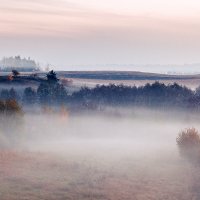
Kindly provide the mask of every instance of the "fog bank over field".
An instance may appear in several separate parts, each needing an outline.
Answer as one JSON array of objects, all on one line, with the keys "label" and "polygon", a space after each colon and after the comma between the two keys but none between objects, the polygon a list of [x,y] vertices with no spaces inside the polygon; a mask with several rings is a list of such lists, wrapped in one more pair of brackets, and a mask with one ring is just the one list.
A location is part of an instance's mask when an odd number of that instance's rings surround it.
[{"label": "fog bank over field", "polygon": [[[1,184],[0,193],[0,200],[17,200],[22,198],[33,200],[47,199],[52,200],[74,199],[79,200],[96,200],[147,199],[173,199],[178,200],[199,199],[199,179],[200,175],[198,165],[192,164],[198,162],[198,154],[194,154],[192,163],[183,157],[176,140],[180,131],[192,127],[200,130],[199,119],[199,90],[194,91],[176,84],[166,86],[157,82],[140,87],[128,87],[121,85],[96,86],[95,88],[84,88],[70,95],[58,81],[55,73],[52,71],[47,74],[50,80],[40,84],[37,93],[31,88],[26,88],[21,103],[16,102],[17,93],[12,89],[3,91],[2,94],[7,94],[7,99],[0,101],[0,180]],[[187,152],[191,152],[190,145]],[[14,96],[14,100],[9,99]]]},{"label": "fog bank over field", "polygon": [[24,124],[24,132],[25,146],[31,150],[36,150],[55,152],[59,151],[68,152],[77,148],[81,152],[88,149],[92,150],[92,148],[101,150],[105,148],[121,148],[122,151],[128,148],[133,150],[139,148],[141,152],[149,152],[150,149],[164,148],[166,150],[176,149],[175,139],[180,130],[189,127],[199,127],[198,122],[199,117],[194,115],[182,112],[164,111],[144,109],[109,109],[103,113],[99,113],[91,112],[73,115],[66,113],[64,115],[60,114],[50,115],[31,115],[29,114],[25,115]]},{"label": "fog bank over field", "polygon": [[[187,113],[182,111],[136,108],[132,108],[126,109],[110,107],[101,112],[88,111],[76,113],[65,112],[52,114],[48,113],[25,113],[19,131],[13,131],[7,139],[15,138],[14,142],[5,150],[0,152],[0,163],[1,171],[0,180],[2,183],[0,190],[2,200],[18,200],[20,196],[31,200],[48,199],[57,200],[68,199],[87,200],[92,199],[111,200],[132,199],[165,199],[186,200],[199,197],[198,189],[199,185],[198,178],[200,175],[195,168],[180,157],[176,143],[176,138],[179,131],[185,128],[194,126],[200,129],[199,120],[199,116],[194,113]],[[12,188],[13,194],[7,187]]]}]

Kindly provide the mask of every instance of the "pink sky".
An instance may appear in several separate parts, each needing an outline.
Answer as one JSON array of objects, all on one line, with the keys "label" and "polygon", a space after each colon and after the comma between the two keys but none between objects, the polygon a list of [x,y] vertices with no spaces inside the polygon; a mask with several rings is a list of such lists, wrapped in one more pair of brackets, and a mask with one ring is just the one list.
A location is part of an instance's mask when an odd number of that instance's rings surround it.
[{"label": "pink sky", "polygon": [[0,0],[0,57],[13,55],[30,56],[35,59],[45,63],[49,62],[60,68],[68,70],[67,66],[73,64],[126,64],[130,63],[135,64],[150,64],[159,63],[164,64],[175,63],[191,63],[200,62],[200,2],[196,0],[170,0],[166,1],[158,0],[103,0],[99,1],[91,0],[24,0]]}]

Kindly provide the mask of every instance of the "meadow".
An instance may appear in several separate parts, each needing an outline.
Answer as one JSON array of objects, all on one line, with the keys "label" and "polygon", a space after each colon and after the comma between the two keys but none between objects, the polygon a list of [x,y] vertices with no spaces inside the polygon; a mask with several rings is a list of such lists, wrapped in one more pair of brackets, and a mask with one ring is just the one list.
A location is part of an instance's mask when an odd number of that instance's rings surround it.
[{"label": "meadow", "polygon": [[65,115],[57,114],[52,115],[39,113],[35,114],[25,114],[22,127],[17,141],[6,148],[2,149],[0,153],[0,200],[7,200],[30,199],[28,200],[51,199],[61,200],[68,199],[81,199],[91,200],[95,199],[110,200],[132,199],[136,200],[159,199],[180,200],[199,199],[200,195],[198,191],[200,174],[198,166],[195,166],[182,158],[179,153],[176,142],[176,137],[180,130],[189,127],[195,127],[200,129],[198,114],[172,111],[167,111],[139,109],[120,109],[108,110],[103,113],[83,113],[73,115],[67,112]]}]

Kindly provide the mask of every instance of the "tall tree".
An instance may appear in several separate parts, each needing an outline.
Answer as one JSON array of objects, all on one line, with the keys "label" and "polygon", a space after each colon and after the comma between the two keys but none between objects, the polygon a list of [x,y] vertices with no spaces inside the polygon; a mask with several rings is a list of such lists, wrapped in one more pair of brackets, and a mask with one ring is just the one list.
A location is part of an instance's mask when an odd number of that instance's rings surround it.
[{"label": "tall tree", "polygon": [[1,99],[4,100],[8,100],[9,98],[9,91],[6,89],[2,89],[1,94]]},{"label": "tall tree", "polygon": [[15,88],[11,88],[9,91],[9,99],[13,100],[17,100],[15,101],[19,100],[19,97],[17,93],[14,89]]},{"label": "tall tree", "polygon": [[15,78],[17,76],[21,74],[16,70],[12,70],[12,73]]},{"label": "tall tree", "polygon": [[32,105],[36,103],[37,97],[35,90],[30,87],[26,87],[28,88],[25,88],[23,95],[23,103],[26,104]]},{"label": "tall tree", "polygon": [[52,70],[48,72],[47,75],[47,79],[49,83],[57,83],[59,80],[57,77],[56,73]]}]

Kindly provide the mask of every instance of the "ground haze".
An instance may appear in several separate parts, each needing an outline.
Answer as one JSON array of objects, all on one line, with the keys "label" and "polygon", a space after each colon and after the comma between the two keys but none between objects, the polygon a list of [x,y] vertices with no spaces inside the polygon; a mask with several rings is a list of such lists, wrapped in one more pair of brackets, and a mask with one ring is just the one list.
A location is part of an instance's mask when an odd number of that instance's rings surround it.
[{"label": "ground haze", "polygon": [[72,115],[69,113],[64,116],[59,114],[50,116],[45,114],[35,115],[25,115],[22,136],[15,148],[11,147],[1,152],[0,157],[0,177],[1,183],[0,194],[2,200],[28,199],[32,200],[43,199],[105,199],[115,200],[118,199],[175,199],[179,200],[198,199],[199,195],[197,190],[198,186],[196,168],[188,163],[180,157],[175,140],[180,129],[189,126],[194,126],[199,128],[198,121],[199,117],[194,114],[190,114],[181,112],[170,112],[156,111],[141,109],[117,110],[109,109],[104,114],[94,113],[87,113]]}]

